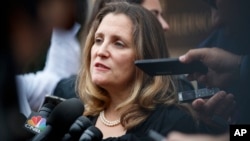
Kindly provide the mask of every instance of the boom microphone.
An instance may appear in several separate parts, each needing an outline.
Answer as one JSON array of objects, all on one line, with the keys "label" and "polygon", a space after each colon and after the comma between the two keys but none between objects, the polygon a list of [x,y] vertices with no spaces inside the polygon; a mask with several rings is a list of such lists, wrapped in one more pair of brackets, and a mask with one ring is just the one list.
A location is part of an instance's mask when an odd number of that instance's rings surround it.
[{"label": "boom microphone", "polygon": [[80,141],[101,141],[103,137],[103,135],[101,131],[96,127],[95,126],[91,126],[89,127],[84,131],[79,140]]},{"label": "boom microphone", "polygon": [[84,116],[81,116],[77,118],[77,119],[71,126],[68,133],[66,134],[62,140],[63,141],[72,141],[79,140],[79,139],[81,135],[86,129],[92,125],[92,123],[88,118]]},{"label": "boom microphone", "polygon": [[76,119],[78,117],[83,114],[84,108],[84,107],[81,101],[77,98],[73,98],[66,100],[58,104],[52,112],[47,120],[47,125],[44,131],[39,134],[38,134],[34,137],[32,141],[60,141],[64,135],[68,130],[71,125]]}]

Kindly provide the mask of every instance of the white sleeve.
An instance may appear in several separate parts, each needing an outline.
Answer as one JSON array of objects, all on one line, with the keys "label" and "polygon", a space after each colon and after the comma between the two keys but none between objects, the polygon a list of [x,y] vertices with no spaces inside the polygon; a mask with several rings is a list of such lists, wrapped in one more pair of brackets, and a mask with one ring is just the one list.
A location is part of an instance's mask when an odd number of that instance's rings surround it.
[{"label": "white sleeve", "polygon": [[76,37],[76,34],[80,27],[80,25],[76,23],[71,30],[66,30],[54,29],[52,35],[51,45],[49,49],[44,69],[45,70],[39,71],[36,73],[32,73],[21,75],[19,75],[16,77],[18,85],[20,97],[21,110],[25,115],[29,115],[31,111],[35,111],[39,109],[44,100],[45,96],[52,94],[58,82],[63,78],[65,78],[77,73],[79,69],[80,63],[80,45]]},{"label": "white sleeve", "polygon": [[43,102],[46,95],[50,95],[53,93],[54,89],[59,81],[61,79],[52,73],[48,72],[40,71],[40,72],[21,75],[16,76],[18,88],[19,97],[20,102],[21,112],[27,116],[28,115],[29,115],[31,111],[36,111],[39,109]]},{"label": "white sleeve", "polygon": [[52,36],[51,45],[49,49],[44,69],[47,71],[53,72],[60,77],[64,78],[63,77],[72,75],[77,73],[79,69],[80,63],[80,57],[81,51],[79,42],[76,37],[76,34],[80,27],[77,23],[72,29],[68,31],[56,29],[53,30]]}]

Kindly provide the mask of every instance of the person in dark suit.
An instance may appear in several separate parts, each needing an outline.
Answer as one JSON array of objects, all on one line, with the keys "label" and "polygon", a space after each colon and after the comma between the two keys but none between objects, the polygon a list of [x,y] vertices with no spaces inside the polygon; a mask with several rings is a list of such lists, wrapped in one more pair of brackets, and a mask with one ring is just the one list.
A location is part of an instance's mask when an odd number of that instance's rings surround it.
[{"label": "person in dark suit", "polygon": [[[208,1],[211,6],[212,10],[212,14],[214,29],[208,37],[197,47],[202,49],[200,50],[192,50],[195,54],[188,59],[189,60],[195,57],[195,55],[197,59],[204,59],[204,63],[210,67],[212,66],[212,70],[215,69],[212,75],[211,71],[208,76],[202,76],[190,77],[191,79],[195,79],[199,81],[202,86],[206,85],[210,87],[214,87],[216,86],[229,93],[232,93],[235,98],[237,110],[235,111],[233,115],[230,119],[232,124],[250,124],[250,116],[248,108],[249,106],[250,94],[249,96],[250,91],[248,86],[250,79],[249,59],[250,49],[250,41],[249,43],[250,29],[249,27],[250,23],[250,10],[249,12],[250,1],[246,0],[216,0],[214,1]],[[229,68],[222,65],[218,64],[218,62],[225,62],[224,65],[229,64],[226,66],[234,66],[233,68]],[[229,58],[228,54],[233,54]],[[207,55],[207,59],[203,58]],[[204,56],[201,58],[202,54]]]},{"label": "person in dark suit", "polygon": [[65,78],[58,82],[58,83],[53,93],[54,97],[55,96],[61,97],[66,99],[76,97],[78,97],[78,94],[76,88],[76,79],[77,75],[73,75],[67,78]]}]

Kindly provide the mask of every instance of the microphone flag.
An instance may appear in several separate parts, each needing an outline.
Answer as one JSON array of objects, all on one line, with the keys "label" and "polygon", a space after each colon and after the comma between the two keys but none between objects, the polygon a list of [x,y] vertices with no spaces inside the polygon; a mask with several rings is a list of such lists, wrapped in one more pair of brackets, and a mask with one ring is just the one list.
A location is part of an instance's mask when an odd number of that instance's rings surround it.
[{"label": "microphone flag", "polygon": [[42,115],[36,112],[32,112],[28,118],[24,125],[26,129],[32,132],[33,133],[38,134],[43,131],[46,127],[46,118],[48,117],[45,117]]}]

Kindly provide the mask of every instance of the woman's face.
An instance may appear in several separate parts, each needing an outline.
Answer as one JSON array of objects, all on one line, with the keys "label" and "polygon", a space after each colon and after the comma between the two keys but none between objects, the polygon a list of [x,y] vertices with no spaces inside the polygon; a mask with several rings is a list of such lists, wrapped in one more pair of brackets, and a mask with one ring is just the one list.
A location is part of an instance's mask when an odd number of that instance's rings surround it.
[{"label": "woman's face", "polygon": [[132,34],[133,26],[132,22],[129,17],[123,14],[114,14],[110,13],[105,16],[99,26],[95,34],[95,41],[92,47],[91,52],[91,64],[90,68],[92,80],[95,84],[105,89],[112,88],[119,88],[128,86],[134,78],[135,70],[134,59],[135,61],[135,53],[133,45]]}]

